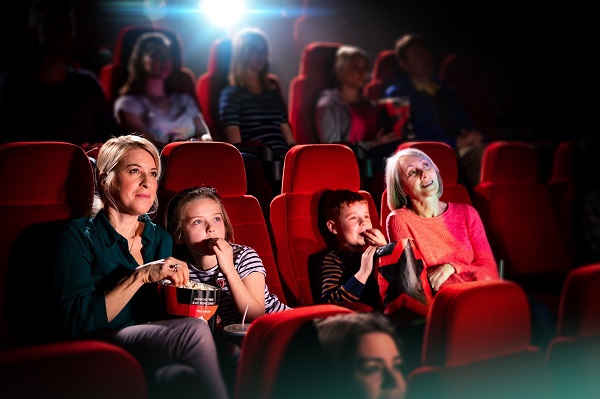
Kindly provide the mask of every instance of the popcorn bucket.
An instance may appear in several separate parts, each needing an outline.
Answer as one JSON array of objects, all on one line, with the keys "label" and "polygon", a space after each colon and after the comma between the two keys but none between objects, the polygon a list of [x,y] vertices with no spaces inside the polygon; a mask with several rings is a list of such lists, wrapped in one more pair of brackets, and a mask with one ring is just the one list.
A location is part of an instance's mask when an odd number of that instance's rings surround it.
[{"label": "popcorn bucket", "polygon": [[190,281],[187,286],[176,287],[169,282],[162,283],[161,286],[165,299],[165,311],[167,316],[176,317],[190,317],[203,319],[207,321],[212,330],[214,328],[216,316],[215,315],[219,304],[220,294],[220,288],[211,285],[198,282]]}]

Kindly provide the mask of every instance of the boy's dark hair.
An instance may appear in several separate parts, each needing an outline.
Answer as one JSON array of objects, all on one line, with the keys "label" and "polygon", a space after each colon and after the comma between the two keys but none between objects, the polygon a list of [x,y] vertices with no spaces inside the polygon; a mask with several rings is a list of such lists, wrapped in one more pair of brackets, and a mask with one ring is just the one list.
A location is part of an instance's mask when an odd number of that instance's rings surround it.
[{"label": "boy's dark hair", "polygon": [[319,209],[318,222],[319,229],[329,249],[337,249],[337,237],[327,228],[327,221],[339,218],[341,208],[345,205],[348,206],[357,202],[368,203],[368,202],[360,193],[344,189],[338,190],[327,190],[322,193],[319,200],[318,211]]},{"label": "boy's dark hair", "polygon": [[406,60],[407,52],[409,47],[415,44],[426,44],[422,36],[418,34],[405,34],[396,41],[394,49],[394,53],[398,61],[402,60]]}]

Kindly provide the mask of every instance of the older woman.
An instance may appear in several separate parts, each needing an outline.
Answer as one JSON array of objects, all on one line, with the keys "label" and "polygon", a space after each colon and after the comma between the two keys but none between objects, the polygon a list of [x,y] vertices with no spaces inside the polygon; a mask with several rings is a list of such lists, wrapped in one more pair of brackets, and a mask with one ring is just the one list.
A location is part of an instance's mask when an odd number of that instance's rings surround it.
[{"label": "older woman", "polygon": [[176,285],[186,284],[190,278],[187,264],[170,256],[172,249],[172,239],[166,231],[152,222],[147,214],[157,208],[156,192],[161,169],[159,154],[155,146],[148,140],[134,134],[110,139],[102,146],[97,160],[98,176],[98,195],[95,199],[90,217],[75,219],[68,224],[59,241],[56,265],[55,286],[66,334],[72,338],[89,337],[105,339],[123,347],[134,355],[145,369],[150,383],[158,390],[176,396],[192,389],[208,397],[227,398],[227,393],[219,369],[216,351],[210,329],[204,320],[187,318],[157,321],[159,306],[156,282],[167,279]]},{"label": "older woman", "polygon": [[438,168],[427,154],[417,149],[409,148],[397,152],[387,160],[386,169],[387,199],[388,205],[392,211],[388,216],[386,226],[390,241],[397,241],[403,239],[412,239],[421,254],[428,280],[434,293],[446,285],[461,282],[499,278],[496,264],[479,215],[474,208],[466,204],[444,202],[439,200],[443,190],[443,184]]}]

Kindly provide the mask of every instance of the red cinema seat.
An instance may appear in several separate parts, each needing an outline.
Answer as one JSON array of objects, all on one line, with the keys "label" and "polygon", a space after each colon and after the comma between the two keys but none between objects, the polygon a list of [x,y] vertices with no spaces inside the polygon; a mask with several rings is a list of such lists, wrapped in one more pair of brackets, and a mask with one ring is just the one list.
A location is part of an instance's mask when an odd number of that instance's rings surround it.
[{"label": "red cinema seat", "polygon": [[548,367],[542,354],[538,348],[530,346],[531,331],[528,301],[525,292],[517,284],[506,281],[477,281],[446,286],[437,293],[432,303],[425,330],[422,357],[422,365],[409,375],[407,399],[435,397],[452,398],[502,398],[555,397]]},{"label": "red cinema seat", "polygon": [[0,352],[0,392],[3,399],[31,398],[36,397],[73,399],[78,398],[88,398],[143,399],[148,397],[148,391],[144,374],[140,365],[129,353],[117,346],[101,341],[84,340],[23,347]]},{"label": "red cinema seat", "polygon": [[373,64],[371,79],[365,86],[364,91],[364,95],[371,100],[376,100],[385,97],[385,91],[392,79],[402,74],[403,74],[393,50],[387,49],[379,52],[376,57]]},{"label": "red cinema seat", "polygon": [[[351,313],[352,311],[346,308],[334,305],[326,304],[301,307],[260,317],[252,323],[242,343],[241,354],[237,372],[234,399],[273,399],[278,398],[274,393],[283,365],[284,355],[299,331],[306,323],[316,319],[344,313]],[[312,374],[308,371],[302,377],[305,385],[314,383],[314,379],[319,376],[308,377]],[[315,369],[319,364],[315,364]]]},{"label": "red cinema seat", "polygon": [[354,154],[350,148],[339,144],[307,144],[293,147],[287,154],[284,163],[282,186],[282,194],[275,197],[271,203],[271,224],[277,249],[278,268],[286,291],[286,296],[291,306],[314,304],[311,283],[315,281],[309,269],[312,258],[327,248],[318,226],[318,202],[323,191],[327,189],[347,189],[361,193],[368,200],[373,227],[379,228],[378,213],[371,195],[367,192],[360,190],[360,179],[358,166]]},{"label": "red cinema seat", "polygon": [[591,264],[576,269],[569,273],[563,288],[559,310],[557,337],[550,343],[547,354],[550,366],[553,372],[556,388],[561,398],[590,398],[596,396],[600,389],[600,381],[598,377],[600,373],[600,318],[597,313],[600,308],[600,292],[597,288],[600,283],[600,264]]},{"label": "red cinema seat", "polygon": [[312,42],[305,47],[302,53],[298,75],[293,78],[290,83],[289,102],[289,118],[291,127],[298,144],[320,143],[315,125],[315,115],[314,111],[320,92],[325,89],[331,88],[337,85],[333,69],[337,50],[341,45],[340,43],[324,42]]},{"label": "red cinema seat", "polygon": [[188,94],[193,98],[196,99],[195,87],[196,79],[194,72],[190,69],[184,66],[183,59],[183,44],[181,39],[177,33],[169,29],[149,26],[135,26],[131,25],[123,28],[120,31],[115,44],[112,63],[103,66],[99,74],[100,82],[111,105],[119,96],[119,90],[128,78],[128,65],[131,54],[136,41],[142,34],[150,32],[159,32],[165,34],[172,43],[171,47],[174,61],[173,68],[175,75],[174,82],[177,89]]},{"label": "red cinema seat", "polygon": [[[52,340],[53,328],[58,319],[50,297],[40,298],[23,289],[23,284],[13,283],[23,279],[22,271],[26,270],[27,280],[45,285],[52,281],[52,255],[55,248],[55,240],[63,224],[70,219],[86,215],[92,203],[94,192],[94,179],[90,161],[82,148],[72,144],[60,142],[17,142],[0,145],[0,170],[4,171],[0,176],[0,186],[2,190],[0,197],[0,219],[5,225],[0,234],[0,324],[0,347],[21,343]],[[45,309],[32,318],[30,312],[39,307],[43,302]],[[44,296],[51,294],[45,291]]]},{"label": "red cinema seat", "polygon": [[[416,148],[426,153],[434,162],[440,171],[443,183],[443,191],[441,199],[443,201],[471,204],[470,196],[467,190],[462,184],[458,183],[458,170],[457,157],[455,151],[448,144],[441,142],[431,142],[433,141],[423,142],[416,141],[414,142],[404,142],[398,146],[397,151],[407,148]],[[381,204],[381,225],[385,229],[387,217],[391,211],[387,203],[387,189],[382,193]],[[387,237],[387,230],[383,232]]]},{"label": "red cinema seat", "polygon": [[504,141],[497,141],[487,145],[482,162],[481,182],[473,190],[473,203],[480,214],[496,258],[505,261],[505,277],[523,285],[526,291],[542,295],[541,299],[551,301],[547,303],[555,312],[565,276],[571,269],[574,262],[568,255],[566,242],[562,237],[552,206],[547,186],[538,180],[538,160],[535,148],[528,143]]},{"label": "red cinema seat", "polygon": [[282,302],[286,302],[277,270],[270,237],[261,208],[258,201],[255,197],[246,194],[246,184],[244,166],[242,156],[237,148],[230,144],[221,142],[176,142],[168,144],[162,151],[161,157],[165,167],[165,171],[158,190],[161,213],[157,217],[157,223],[164,225],[164,213],[170,200],[175,194],[184,189],[199,186],[210,186],[216,188],[223,201],[225,207],[232,223],[236,242],[254,248],[262,260],[267,273],[266,280],[270,292],[277,295]]}]

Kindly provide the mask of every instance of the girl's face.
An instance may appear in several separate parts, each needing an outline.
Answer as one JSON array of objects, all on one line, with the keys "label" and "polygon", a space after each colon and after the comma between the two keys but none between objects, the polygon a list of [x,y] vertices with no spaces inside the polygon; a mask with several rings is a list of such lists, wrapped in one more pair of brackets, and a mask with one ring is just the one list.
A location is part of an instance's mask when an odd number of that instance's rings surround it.
[{"label": "girl's face", "polygon": [[410,155],[399,158],[398,163],[398,167],[400,172],[402,184],[402,188],[409,198],[419,200],[432,196],[437,196],[439,185],[438,177],[434,167],[428,160],[422,157]]},{"label": "girl's face", "polygon": [[142,58],[145,71],[148,77],[165,80],[170,76],[173,67],[173,63],[170,57],[168,49],[161,45],[152,45],[147,48]]},{"label": "girl's face", "polygon": [[194,257],[198,256],[211,255],[206,247],[210,239],[217,238],[225,239],[226,231],[221,206],[214,199],[202,198],[190,202],[183,210],[181,214],[182,230],[182,234],[183,242]]},{"label": "girl's face", "polygon": [[158,181],[158,169],[153,157],[150,153],[142,149],[134,149],[125,154],[115,169],[114,185],[112,190],[112,194],[119,208],[118,210],[122,213],[133,215],[142,215],[148,212],[152,206],[156,197]]},{"label": "girl's face", "polygon": [[372,228],[368,204],[365,202],[355,202],[351,204],[345,204],[340,207],[340,213],[337,221],[328,221],[328,227],[331,232],[337,236],[339,248],[345,250],[353,252],[361,251],[366,244],[363,233]]},{"label": "girl's face", "polygon": [[402,370],[402,359],[395,343],[389,335],[381,332],[373,332],[364,335],[359,342],[354,370],[354,375],[363,391],[362,397],[366,399],[402,399],[406,390],[406,384]]},{"label": "girl's face", "polygon": [[261,72],[266,67],[268,58],[268,52],[266,44],[256,40],[248,44],[247,53],[247,65],[250,70],[257,72]]}]

